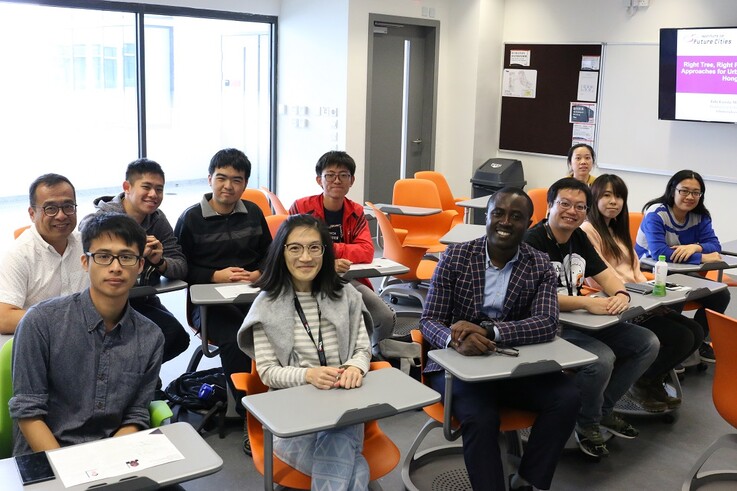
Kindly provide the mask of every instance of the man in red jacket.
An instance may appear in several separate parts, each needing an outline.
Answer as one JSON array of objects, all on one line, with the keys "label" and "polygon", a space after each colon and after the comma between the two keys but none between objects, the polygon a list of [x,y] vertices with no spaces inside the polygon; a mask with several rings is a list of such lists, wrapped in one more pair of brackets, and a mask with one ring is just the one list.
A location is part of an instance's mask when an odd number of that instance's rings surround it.
[{"label": "man in red jacket", "polygon": [[[336,260],[335,267],[338,273],[346,273],[352,263],[370,263],[374,257],[374,249],[372,237],[361,205],[347,198],[346,195],[355,181],[356,162],[345,151],[330,151],[321,156],[316,165],[316,182],[324,191],[320,194],[298,199],[289,210],[290,214],[310,214],[326,222],[334,244]],[[396,316],[392,309],[375,293],[367,279],[351,280],[352,285],[362,294],[363,300],[373,319],[372,345],[374,354],[378,354],[378,342],[392,334],[396,320]]]}]

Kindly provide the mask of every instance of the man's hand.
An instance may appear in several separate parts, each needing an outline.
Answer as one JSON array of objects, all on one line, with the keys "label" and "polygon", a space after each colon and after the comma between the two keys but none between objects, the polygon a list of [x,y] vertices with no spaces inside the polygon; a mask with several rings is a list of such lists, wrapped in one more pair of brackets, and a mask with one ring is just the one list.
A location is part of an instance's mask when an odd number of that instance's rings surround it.
[{"label": "man's hand", "polygon": [[474,356],[483,354],[496,349],[496,344],[487,337],[487,330],[479,326],[468,321],[463,320],[455,323],[451,326],[451,337],[450,346],[460,353],[466,356]]},{"label": "man's hand", "polygon": [[352,262],[347,259],[341,258],[335,260],[335,269],[338,274],[346,273],[350,268]]},{"label": "man's hand", "polygon": [[306,381],[319,389],[325,390],[340,386],[341,375],[346,371],[342,368],[334,367],[325,367],[321,366],[317,367],[309,368],[306,373]]},{"label": "man's hand", "polygon": [[148,235],[146,239],[146,244],[144,248],[143,255],[146,258],[153,264],[158,264],[161,260],[163,256],[163,245],[156,237],[152,235]]},{"label": "man's hand", "polygon": [[217,283],[253,282],[260,277],[260,271],[256,271],[250,272],[242,268],[236,267],[228,267],[214,272],[211,278],[212,282]]},{"label": "man's hand", "polygon": [[713,253],[708,253],[702,254],[702,263],[717,262],[722,261],[721,253],[717,252],[711,252]]},{"label": "man's hand", "polygon": [[688,245],[684,245],[672,246],[673,252],[670,257],[671,262],[680,263],[687,261],[694,253],[700,252],[703,250],[701,246],[697,244],[692,244]]}]

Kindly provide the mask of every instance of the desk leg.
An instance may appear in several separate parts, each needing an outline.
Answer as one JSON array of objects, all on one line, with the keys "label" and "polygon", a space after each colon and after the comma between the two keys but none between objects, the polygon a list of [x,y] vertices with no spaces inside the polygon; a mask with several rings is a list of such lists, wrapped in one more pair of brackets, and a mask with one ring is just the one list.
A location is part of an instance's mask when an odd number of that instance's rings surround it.
[{"label": "desk leg", "polygon": [[273,491],[273,434],[263,425],[263,432],[264,440],[263,444],[264,448],[264,491]]},{"label": "desk leg", "polygon": [[464,210],[464,223],[469,224],[471,221],[471,208],[467,207],[465,207]]},{"label": "desk leg", "polygon": [[461,434],[460,429],[454,431],[452,428],[452,414],[451,410],[452,406],[452,385],[453,377],[451,373],[446,370],[445,373],[444,406],[444,411],[443,430],[445,438],[449,441],[455,441]]}]

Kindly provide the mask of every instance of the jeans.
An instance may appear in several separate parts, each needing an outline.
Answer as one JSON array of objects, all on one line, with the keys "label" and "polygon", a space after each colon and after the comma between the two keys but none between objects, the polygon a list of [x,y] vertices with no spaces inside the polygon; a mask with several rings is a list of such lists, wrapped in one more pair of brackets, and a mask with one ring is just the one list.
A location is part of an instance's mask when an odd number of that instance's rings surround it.
[{"label": "jeans", "polygon": [[392,336],[396,321],[396,314],[393,309],[376,294],[374,290],[356,280],[352,280],[351,283],[362,296],[363,301],[373,321],[374,326],[366,326],[369,328],[372,345],[377,351],[379,341]]},{"label": "jeans", "polygon": [[659,342],[654,333],[647,329],[627,322],[622,322],[601,330],[581,331],[569,328],[564,328],[561,337],[574,344],[598,356],[598,360],[577,370],[575,380],[581,394],[581,408],[577,420],[579,427],[598,424],[602,418],[612,413],[615,404],[629,389],[632,385],[647,369],[657,357],[659,350]]},{"label": "jeans", "polygon": [[291,438],[274,437],[274,453],[284,462],[303,473],[311,476],[311,490],[344,490],[356,491],[368,489],[370,474],[368,464],[362,454],[364,433],[364,424],[358,424]]}]

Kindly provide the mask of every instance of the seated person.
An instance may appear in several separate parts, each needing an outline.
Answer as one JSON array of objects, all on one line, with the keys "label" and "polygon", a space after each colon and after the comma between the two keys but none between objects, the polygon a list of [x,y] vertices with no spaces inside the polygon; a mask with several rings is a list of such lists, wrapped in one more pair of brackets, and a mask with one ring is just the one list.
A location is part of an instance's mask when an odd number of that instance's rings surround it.
[{"label": "seated person", "polygon": [[89,285],[88,278],[81,266],[79,258],[82,254],[82,246],[79,233],[75,231],[77,221],[75,188],[66,177],[56,174],[43,174],[30,185],[28,213],[33,224],[14,241],[0,264],[0,334],[12,334],[28,308],[40,301],[81,291]]},{"label": "seated person", "polygon": [[[450,347],[467,356],[482,355],[496,350],[496,344],[521,345],[552,341],[558,329],[558,300],[556,294],[556,276],[546,256],[521,241],[530,223],[533,207],[532,201],[521,189],[509,187],[497,191],[490,199],[487,207],[486,236],[464,243],[449,246],[442,256],[433,276],[420,323],[424,339],[435,349]],[[499,406],[527,409],[538,413],[518,471],[510,480],[510,489],[549,489],[560,454],[573,429],[580,404],[578,391],[571,379],[561,372],[497,381],[467,383],[457,379],[453,381],[452,413],[461,423],[465,464],[473,489],[505,490],[505,481],[497,438],[499,433]],[[444,395],[444,371],[434,362],[429,360],[424,373],[432,388]]]},{"label": "seated person", "polygon": [[163,335],[156,325],[128,305],[128,294],[144,264],[142,256],[146,240],[144,230],[130,218],[121,214],[101,214],[90,219],[82,232],[83,253],[81,263],[89,278],[90,288],[82,292],[42,302],[29,309],[18,326],[13,345],[13,395],[9,403],[10,416],[14,419],[14,455],[36,452],[135,432],[149,427],[149,405],[153,397],[162,361]]},{"label": "seated person", "polygon": [[[593,205],[589,208],[587,218],[581,227],[602,259],[612,270],[623,283],[642,283],[648,281],[640,269],[640,263],[632,247],[627,203],[628,189],[621,177],[611,174],[601,174],[591,187]],[[681,398],[669,395],[663,384],[669,371],[682,362],[701,345],[703,338],[703,330],[698,323],[665,306],[661,306],[636,318],[632,322],[647,328],[657,335],[660,345],[658,356],[653,363],[631,389],[633,397],[648,411],[651,407],[660,408],[664,402],[670,410],[681,405]],[[590,286],[600,289],[599,285],[592,280]]]},{"label": "seated person", "polygon": [[[359,388],[371,362],[370,346],[364,318],[365,309],[359,293],[337,275],[333,266],[335,258],[328,229],[322,221],[307,215],[296,215],[288,218],[280,228],[264,262],[264,273],[255,284],[261,291],[248,313],[238,334],[239,346],[251,357],[255,357],[258,373],[265,386],[275,389],[311,384],[321,390]],[[364,428],[363,423],[291,438],[274,438],[274,453],[287,464],[312,477],[311,490],[367,490],[370,474],[367,462],[362,455]]]},{"label": "seated person", "polygon": [[[98,213],[109,212],[125,213],[130,216],[143,227],[147,234],[147,240],[143,255],[145,259],[144,269],[137,282],[142,285],[155,284],[161,275],[171,279],[185,280],[187,269],[186,259],[177,241],[171,226],[165,215],[159,208],[164,196],[165,175],[159,163],[146,159],[138,159],[128,165],[122,193],[116,196],[104,196],[93,200]],[[131,306],[159,326],[165,337],[163,361],[167,362],[185,351],[189,344],[189,335],[180,323],[161,302],[156,295],[135,298],[130,300]],[[82,220],[80,226],[81,230],[87,220],[91,215]]]},{"label": "seated person", "polygon": [[567,157],[568,170],[569,170],[568,176],[576,179],[590,186],[592,185],[595,179],[591,172],[595,166],[595,153],[593,149],[590,145],[583,143],[579,143],[574,145],[569,149]]},{"label": "seated person", "polygon": [[[338,273],[346,273],[352,263],[371,263],[374,258],[374,248],[372,239],[362,206],[346,197],[355,180],[356,163],[347,153],[340,151],[330,151],[321,156],[316,165],[316,182],[324,191],[320,194],[299,199],[290,207],[289,214],[310,214],[326,222],[334,245],[336,261],[335,266]],[[379,355],[379,342],[392,335],[396,320],[396,314],[374,291],[368,279],[351,280],[352,285],[360,292],[373,321],[372,336],[373,353]]]},{"label": "seated person", "polygon": [[[640,258],[648,257],[657,260],[660,255],[664,255],[667,262],[697,264],[720,261],[721,244],[713,229],[710,214],[704,203],[705,183],[699,174],[690,170],[682,170],[673,175],[667,184],[663,195],[646,203],[643,208],[644,216],[637,235],[635,249]],[[702,307],[696,311],[694,318],[702,327],[705,337],[709,332],[705,311],[707,308],[723,314],[730,302],[730,292],[726,289],[698,300]],[[702,361],[711,363],[715,362],[713,349],[708,342],[703,342],[699,348],[699,353]],[[673,306],[680,311],[684,305]]]},{"label": "seated person", "polygon": [[[628,308],[630,297],[620,279],[602,260],[580,227],[593,200],[588,185],[573,178],[564,178],[555,182],[548,190],[548,217],[530,229],[525,238],[527,243],[548,255],[556,271],[558,296],[561,312],[583,309],[593,314],[616,315]],[[598,361],[577,370],[575,379],[581,393],[581,410],[577,418],[576,435],[581,450],[590,456],[601,457],[610,454],[599,427],[604,427],[614,435],[629,439],[635,438],[640,432],[613,412],[616,403],[655,360],[659,349],[658,339],[651,331],[628,322],[621,322],[601,330],[580,330],[564,327],[561,337],[598,356]],[[582,296],[581,291],[585,278],[593,278],[608,297]],[[667,404],[654,402],[650,410],[665,411]]]}]

